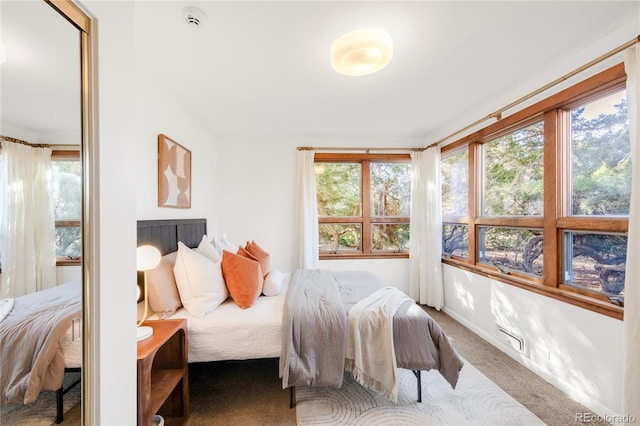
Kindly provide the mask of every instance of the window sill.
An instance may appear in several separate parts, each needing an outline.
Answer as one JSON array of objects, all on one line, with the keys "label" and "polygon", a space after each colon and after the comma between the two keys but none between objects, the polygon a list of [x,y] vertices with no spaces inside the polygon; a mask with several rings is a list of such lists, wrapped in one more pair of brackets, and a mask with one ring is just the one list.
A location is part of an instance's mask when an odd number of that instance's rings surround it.
[{"label": "window sill", "polygon": [[409,258],[409,253],[399,253],[377,254],[369,254],[351,253],[329,254],[323,254],[321,253],[319,257],[320,260],[324,260],[355,259],[388,259]]},{"label": "window sill", "polygon": [[457,259],[442,259],[443,263],[469,271],[485,277],[489,278],[527,290],[576,306],[620,320],[624,318],[624,308],[605,301],[586,296],[582,294],[572,291],[536,283],[476,266]]},{"label": "window sill", "polygon": [[56,261],[56,266],[77,266],[81,265],[81,259],[69,259],[65,257],[58,257]]}]

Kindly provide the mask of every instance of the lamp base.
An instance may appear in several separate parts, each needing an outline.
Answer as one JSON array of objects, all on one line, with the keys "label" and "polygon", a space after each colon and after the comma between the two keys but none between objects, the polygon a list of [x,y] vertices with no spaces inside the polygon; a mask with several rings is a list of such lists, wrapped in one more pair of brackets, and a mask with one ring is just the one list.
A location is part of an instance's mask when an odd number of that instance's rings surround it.
[{"label": "lamp base", "polygon": [[149,326],[140,326],[138,327],[137,328],[137,340],[138,342],[146,339],[152,336],[153,334],[153,328]]}]

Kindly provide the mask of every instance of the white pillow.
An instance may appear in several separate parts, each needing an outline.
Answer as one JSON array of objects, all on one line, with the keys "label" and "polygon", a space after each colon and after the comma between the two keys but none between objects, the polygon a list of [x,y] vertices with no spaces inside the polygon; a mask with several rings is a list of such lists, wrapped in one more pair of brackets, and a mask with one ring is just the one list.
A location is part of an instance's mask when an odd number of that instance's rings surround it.
[{"label": "white pillow", "polygon": [[186,310],[192,315],[201,317],[215,310],[229,295],[222,276],[221,262],[214,262],[179,242],[178,247],[178,253],[174,269],[174,273],[181,301]]},{"label": "white pillow", "polygon": [[178,252],[177,250],[173,252],[171,252],[163,256],[173,267],[175,264]]},{"label": "white pillow", "polygon": [[227,239],[226,234],[223,234],[223,235],[222,239],[214,238],[214,244],[216,249],[218,250],[219,254],[222,254],[223,250],[225,250],[235,254],[237,253],[239,246],[232,243]]},{"label": "white pillow", "polygon": [[285,277],[283,273],[276,270],[272,270],[267,276],[264,281],[262,291],[263,295],[268,296],[274,296],[278,295],[280,291]]},{"label": "white pillow", "polygon": [[211,241],[209,241],[207,235],[205,234],[196,250],[196,252],[210,259],[211,261],[219,263],[223,260],[220,254],[216,249]]}]

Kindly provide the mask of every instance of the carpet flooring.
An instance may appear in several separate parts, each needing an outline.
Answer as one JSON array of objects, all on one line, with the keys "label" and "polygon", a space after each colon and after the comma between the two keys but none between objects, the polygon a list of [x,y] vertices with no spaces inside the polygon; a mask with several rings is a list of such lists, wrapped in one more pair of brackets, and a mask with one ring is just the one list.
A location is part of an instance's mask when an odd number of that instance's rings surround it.
[{"label": "carpet flooring", "polygon": [[[296,409],[289,409],[289,391],[281,389],[281,382],[278,376],[278,361],[273,359],[242,362],[191,364],[189,370],[191,412],[186,426],[218,425],[296,425]],[[571,399],[561,391],[545,381],[447,315],[429,308],[424,309],[437,321],[449,336],[459,353],[472,365],[490,380],[525,407],[546,424],[553,426],[576,424],[576,414],[591,412]],[[0,425],[51,425],[55,417],[55,403],[45,393],[35,403],[27,407],[13,405],[0,407]],[[66,412],[64,425],[80,425],[80,410],[77,404],[70,412]],[[65,398],[65,407],[72,402],[73,390]]]}]

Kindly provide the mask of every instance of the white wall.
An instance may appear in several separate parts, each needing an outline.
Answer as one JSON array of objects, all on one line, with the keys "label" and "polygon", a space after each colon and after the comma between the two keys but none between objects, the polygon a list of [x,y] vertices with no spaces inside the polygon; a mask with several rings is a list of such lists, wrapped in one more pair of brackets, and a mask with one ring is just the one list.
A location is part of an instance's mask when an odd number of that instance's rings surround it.
[{"label": "white wall", "polygon": [[[468,272],[444,264],[445,304],[444,311],[566,393],[600,415],[622,415],[623,343],[623,322],[612,318]],[[534,76],[510,93],[506,93],[492,106],[485,106],[477,116],[484,115],[497,108],[566,74],[637,36],[640,17],[631,17],[631,22],[617,29],[588,48],[551,64],[544,74]],[[521,108],[622,61],[621,53],[607,60],[518,107]],[[498,338],[497,329],[498,324],[514,332],[525,339],[525,355],[518,353]]]},{"label": "white wall", "polygon": [[[87,419],[87,423],[110,425],[136,424],[136,345],[135,334],[136,314],[135,257],[136,219],[205,217],[216,228],[216,151],[214,142],[205,128],[193,120],[190,115],[161,91],[148,85],[144,78],[136,78],[134,17],[135,7],[134,2],[110,2],[86,0],[82,4],[94,18],[98,35],[97,64],[98,83],[94,94],[98,95],[98,137],[96,142],[98,162],[93,169],[96,188],[90,196],[98,199],[98,219],[95,224],[99,257],[93,262],[99,277],[91,284],[97,296],[91,333],[94,337],[91,358],[96,380],[90,387],[97,403],[93,408],[93,419]],[[193,170],[192,209],[161,209],[157,207],[157,133],[164,133],[192,150]]]},{"label": "white wall", "polygon": [[74,266],[57,266],[56,271],[57,285],[64,284],[70,282],[81,282],[82,278],[82,270],[81,266],[72,265]]},{"label": "white wall", "polygon": [[[296,161],[296,146],[395,147],[406,147],[421,146],[423,142],[415,139],[347,138],[318,139],[314,138],[279,138],[225,137],[219,139],[220,167],[220,185],[218,189],[220,196],[219,224],[218,235],[225,233],[234,244],[243,244],[248,240],[254,240],[271,254],[272,268],[290,272],[294,264],[294,216]],[[377,273],[388,282],[402,289],[408,289],[408,259],[377,260],[346,260],[322,261],[319,267],[337,269],[366,269]]]},{"label": "white wall", "polygon": [[82,384],[88,386],[92,396],[92,418],[84,420],[88,424],[117,425],[136,424],[136,301],[135,268],[136,172],[134,103],[135,83],[134,79],[133,2],[110,2],[89,0],[81,3],[95,18],[93,32],[98,38],[95,74],[97,82],[93,93],[97,100],[97,137],[95,141],[97,163],[92,165],[89,197],[97,210],[95,221],[91,225],[95,239],[85,243],[95,249],[94,256],[88,260],[96,273],[89,284],[93,294],[88,333],[91,343],[88,355],[92,359],[89,368],[94,376],[94,382]]},{"label": "white wall", "polygon": [[[136,82],[136,112],[135,117],[137,173],[136,208],[138,219],[206,218],[210,229],[216,229],[218,205],[217,201],[219,184],[217,174],[219,157],[214,139],[209,131],[165,92],[149,83],[149,77],[138,72]],[[192,155],[192,200],[190,209],[158,207],[158,146],[157,137],[161,132],[190,150]]]},{"label": "white wall", "polygon": [[[447,265],[443,265],[445,288],[445,312],[584,405],[601,415],[621,414],[623,349],[622,322],[603,315]],[[500,339],[496,329],[499,324],[525,340],[525,354],[519,353]]]}]

